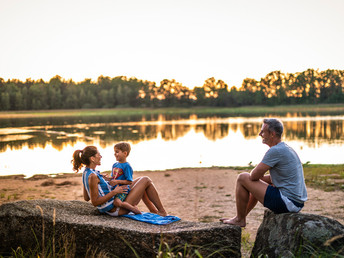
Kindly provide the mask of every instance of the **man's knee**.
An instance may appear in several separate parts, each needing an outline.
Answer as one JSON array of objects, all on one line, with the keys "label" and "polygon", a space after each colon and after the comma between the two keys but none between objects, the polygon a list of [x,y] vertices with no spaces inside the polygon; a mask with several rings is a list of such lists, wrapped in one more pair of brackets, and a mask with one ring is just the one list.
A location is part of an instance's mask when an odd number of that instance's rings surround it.
[{"label": "man's knee", "polygon": [[250,174],[247,172],[242,172],[244,173],[240,173],[237,178],[237,180],[239,183],[248,182],[246,181],[250,180]]}]

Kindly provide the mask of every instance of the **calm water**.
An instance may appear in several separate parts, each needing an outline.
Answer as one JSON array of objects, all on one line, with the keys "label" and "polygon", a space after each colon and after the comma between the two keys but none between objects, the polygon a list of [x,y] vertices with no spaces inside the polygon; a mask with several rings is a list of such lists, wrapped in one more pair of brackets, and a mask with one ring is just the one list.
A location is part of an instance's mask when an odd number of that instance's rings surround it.
[{"label": "calm water", "polygon": [[[125,118],[111,117],[86,118],[6,119],[0,119],[0,175],[24,174],[29,177],[35,174],[52,174],[64,172],[72,172],[72,167],[70,161],[74,150],[83,148],[87,145],[97,145],[103,157],[101,171],[109,170],[115,160],[113,154],[113,145],[119,141],[129,141],[132,145],[132,151],[128,159],[135,170],[159,170],[186,167],[235,166],[246,166],[250,163],[254,165],[260,162],[268,147],[261,143],[261,139],[258,135],[263,117],[220,117],[172,116],[159,115],[147,117],[129,117]],[[297,151],[303,163],[308,162],[315,164],[344,164],[343,148],[344,144],[344,115],[332,116],[296,117],[291,115],[279,118],[284,122],[285,130],[284,140]]]}]

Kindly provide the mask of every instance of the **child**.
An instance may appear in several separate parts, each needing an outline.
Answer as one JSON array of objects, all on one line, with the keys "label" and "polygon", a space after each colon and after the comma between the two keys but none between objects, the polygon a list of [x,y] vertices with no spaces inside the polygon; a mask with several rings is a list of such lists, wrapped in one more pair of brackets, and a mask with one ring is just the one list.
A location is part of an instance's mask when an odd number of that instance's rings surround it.
[{"label": "child", "polygon": [[[113,164],[112,169],[111,176],[113,180],[126,180],[132,182],[133,180],[133,170],[130,164],[126,160],[131,150],[130,144],[125,142],[122,142],[115,144],[114,149],[115,153],[114,154],[116,158],[117,162]],[[127,194],[123,193],[115,195],[114,205],[131,211],[136,214],[142,214],[137,207],[132,205],[125,201],[125,199],[131,189],[128,185],[128,192]]]}]

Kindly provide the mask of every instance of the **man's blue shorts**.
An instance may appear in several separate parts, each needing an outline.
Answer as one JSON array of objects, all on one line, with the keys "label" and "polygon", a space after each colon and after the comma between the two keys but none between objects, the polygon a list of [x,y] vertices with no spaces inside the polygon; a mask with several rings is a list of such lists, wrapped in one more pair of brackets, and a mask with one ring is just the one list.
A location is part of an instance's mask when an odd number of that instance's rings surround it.
[{"label": "man's blue shorts", "polygon": [[281,195],[279,189],[270,185],[269,185],[266,191],[264,198],[264,207],[266,207],[273,211],[273,212],[277,214],[281,213],[285,213],[289,212],[289,211],[286,206],[285,203],[281,197]]}]

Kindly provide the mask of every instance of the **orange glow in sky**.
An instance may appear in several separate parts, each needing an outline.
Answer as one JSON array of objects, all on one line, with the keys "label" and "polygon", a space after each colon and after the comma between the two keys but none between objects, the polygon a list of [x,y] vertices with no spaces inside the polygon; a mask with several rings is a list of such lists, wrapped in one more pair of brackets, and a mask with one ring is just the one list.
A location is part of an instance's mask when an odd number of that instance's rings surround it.
[{"label": "orange glow in sky", "polygon": [[244,78],[253,78],[259,80],[269,72],[279,70],[285,73],[301,72],[309,68],[324,70],[329,69],[343,69],[344,52],[341,48],[344,44],[344,31],[342,27],[344,23],[344,0],[292,0],[288,1],[272,0],[243,0],[176,0],[172,1],[158,0],[131,0],[127,1],[111,0],[29,0],[0,0],[0,78],[25,80],[27,78],[48,80],[57,75],[67,80],[72,79],[77,82],[89,78],[95,80],[101,75],[112,77],[121,76],[134,77],[144,80],[155,81],[158,85],[162,79],[173,79],[191,88],[202,85],[206,79],[212,77],[225,81],[229,87],[235,85],[239,88]]}]

